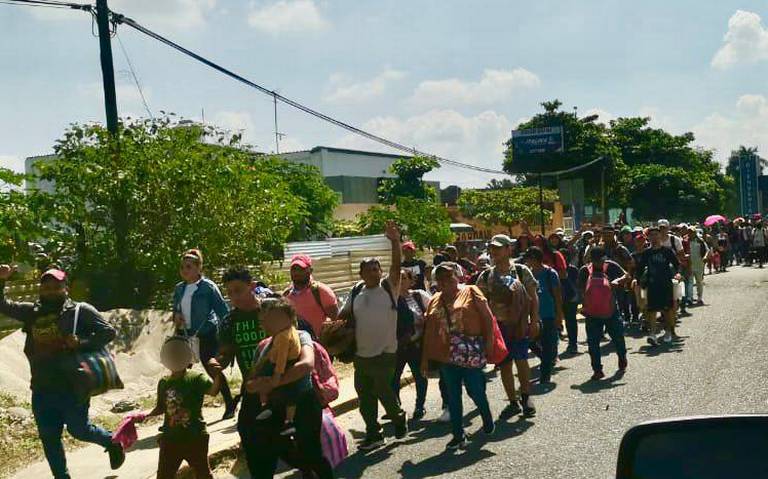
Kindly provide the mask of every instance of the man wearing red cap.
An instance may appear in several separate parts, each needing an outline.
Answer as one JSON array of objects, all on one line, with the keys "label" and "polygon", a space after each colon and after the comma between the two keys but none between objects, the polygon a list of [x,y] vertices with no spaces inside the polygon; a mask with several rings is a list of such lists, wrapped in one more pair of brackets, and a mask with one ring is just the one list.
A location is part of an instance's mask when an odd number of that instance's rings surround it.
[{"label": "man wearing red cap", "polygon": [[426,280],[428,267],[425,261],[416,258],[416,244],[412,241],[408,241],[402,244],[402,251],[404,259],[401,264],[401,268],[410,271],[413,275],[415,284],[413,289],[416,289],[428,291],[429,289],[428,284]]},{"label": "man wearing red cap", "polygon": [[319,336],[324,322],[328,320],[335,320],[339,313],[337,298],[333,290],[323,283],[316,281],[312,278],[312,259],[307,255],[294,255],[291,261],[290,272],[292,283],[290,287],[284,291],[283,295],[293,306],[300,318],[304,319],[314,332],[315,336]]},{"label": "man wearing red cap", "polygon": [[26,335],[24,350],[30,364],[31,374],[32,408],[41,441],[54,479],[70,479],[61,437],[65,425],[70,435],[82,441],[98,444],[105,448],[108,453],[112,470],[121,466],[126,456],[121,445],[112,443],[111,433],[90,423],[88,417],[89,399],[77,393],[71,379],[74,371],[73,352],[100,350],[115,338],[116,330],[108,324],[94,307],[86,303],[80,303],[77,326],[77,334],[74,334],[76,304],[68,296],[65,272],[58,269],[49,269],[41,275],[39,289],[39,300],[34,303],[8,301],[4,296],[5,284],[15,270],[8,265],[0,265],[0,314],[21,321]]}]

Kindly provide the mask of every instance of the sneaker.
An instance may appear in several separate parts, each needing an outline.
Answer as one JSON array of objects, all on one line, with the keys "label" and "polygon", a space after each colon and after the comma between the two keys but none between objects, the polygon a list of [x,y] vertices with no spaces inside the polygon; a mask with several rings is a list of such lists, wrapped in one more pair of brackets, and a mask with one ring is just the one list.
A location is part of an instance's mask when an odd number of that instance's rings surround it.
[{"label": "sneaker", "polygon": [[491,421],[487,423],[484,423],[482,428],[481,431],[486,435],[492,435],[495,431],[495,422]]},{"label": "sneaker", "polygon": [[552,382],[551,379],[551,375],[547,374],[548,375],[542,375],[539,379],[539,383],[542,384],[548,384]]},{"label": "sneaker", "polygon": [[295,434],[296,433],[296,429],[293,423],[291,422],[286,422],[284,426],[284,428],[280,433],[281,436],[291,436]]},{"label": "sneaker", "polygon": [[462,435],[462,436],[457,438],[455,437],[447,444],[446,449],[452,451],[467,448],[468,444],[466,436]]},{"label": "sneaker", "polygon": [[597,371],[595,371],[591,377],[591,380],[594,381],[598,381],[604,378],[605,376],[604,372],[601,370]]},{"label": "sneaker", "polygon": [[620,372],[625,372],[628,366],[628,362],[626,357],[620,357],[618,361],[618,368]]},{"label": "sneaker", "polygon": [[260,421],[263,420],[269,419],[272,415],[273,414],[271,409],[265,409],[259,413],[255,418],[255,419]]},{"label": "sneaker", "polygon": [[436,420],[437,422],[442,423],[446,423],[450,422],[450,413],[448,409],[446,408],[447,409],[443,409],[442,413]]},{"label": "sneaker", "polygon": [[654,347],[658,346],[658,342],[656,337],[653,335],[649,335],[647,338],[647,340],[648,344]]},{"label": "sneaker", "polygon": [[107,448],[107,452],[109,456],[110,466],[112,470],[116,470],[122,466],[125,460],[125,452],[120,444],[113,444]]},{"label": "sneaker", "polygon": [[382,434],[380,433],[374,435],[368,436],[359,444],[358,449],[362,451],[370,451],[381,447],[385,444],[385,440]]},{"label": "sneaker", "polygon": [[696,303],[698,307],[699,306],[704,306],[704,303],[702,299],[698,299]]},{"label": "sneaker", "polygon": [[407,416],[403,410],[397,419],[393,420],[394,427],[395,431],[395,436],[397,439],[401,439],[405,437],[408,433],[408,429]]},{"label": "sneaker", "polygon": [[536,415],[536,409],[530,396],[528,396],[521,400],[521,404],[523,415],[528,417]]},{"label": "sneaker", "polygon": [[236,413],[237,407],[237,402],[233,401],[226,409],[222,418],[222,420],[226,420],[234,418]]},{"label": "sneaker", "polygon": [[499,418],[505,419],[510,418],[521,413],[522,413],[522,409],[517,401],[511,401],[502,411]]},{"label": "sneaker", "polygon": [[671,343],[673,339],[672,334],[671,332],[667,331],[663,337],[663,342],[667,344]]},{"label": "sneaker", "polygon": [[577,354],[578,352],[578,346],[575,344],[569,344],[566,349],[566,353],[571,354]]},{"label": "sneaker", "polygon": [[426,412],[424,408],[418,408],[416,409],[415,409],[412,415],[412,420],[417,421],[422,420],[425,416]]}]

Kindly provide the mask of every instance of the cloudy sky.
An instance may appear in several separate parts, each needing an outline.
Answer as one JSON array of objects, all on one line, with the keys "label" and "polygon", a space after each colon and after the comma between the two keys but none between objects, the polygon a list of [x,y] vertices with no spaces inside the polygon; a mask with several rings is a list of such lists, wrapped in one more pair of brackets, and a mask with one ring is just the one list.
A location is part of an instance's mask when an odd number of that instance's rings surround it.
[{"label": "cloudy sky", "polygon": [[[503,145],[518,122],[539,112],[539,102],[557,97],[580,113],[599,112],[603,120],[630,115],[652,116],[655,124],[675,132],[694,131],[699,145],[717,150],[721,160],[738,144],[755,145],[768,154],[768,19],[768,4],[764,1],[645,0],[639,3],[614,0],[482,0],[394,0],[385,2],[338,0],[110,0],[110,7],[257,82],[328,114],[398,142],[459,161],[500,169]],[[24,157],[47,153],[70,122],[104,121],[97,39],[92,36],[90,16],[83,12],[0,5],[0,165],[22,170]],[[246,139],[263,151],[275,150],[272,99],[232,81],[123,25],[117,33],[133,65],[150,110],[156,114],[162,110],[244,131]],[[279,116],[283,152],[321,145],[388,151],[382,147],[281,105]],[[118,39],[113,41],[121,116],[147,116]],[[466,187],[486,183],[488,175],[446,166],[432,177]]]}]

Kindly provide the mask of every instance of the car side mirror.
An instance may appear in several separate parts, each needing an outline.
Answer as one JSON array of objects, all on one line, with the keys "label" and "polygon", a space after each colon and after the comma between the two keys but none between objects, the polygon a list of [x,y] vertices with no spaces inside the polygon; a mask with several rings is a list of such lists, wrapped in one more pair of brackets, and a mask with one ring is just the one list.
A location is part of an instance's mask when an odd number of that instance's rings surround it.
[{"label": "car side mirror", "polygon": [[651,422],[638,425],[627,431],[622,439],[617,464],[616,479],[675,479],[686,478],[707,479],[739,477],[749,478],[768,477],[768,415],[736,415],[732,416],[695,417]]}]

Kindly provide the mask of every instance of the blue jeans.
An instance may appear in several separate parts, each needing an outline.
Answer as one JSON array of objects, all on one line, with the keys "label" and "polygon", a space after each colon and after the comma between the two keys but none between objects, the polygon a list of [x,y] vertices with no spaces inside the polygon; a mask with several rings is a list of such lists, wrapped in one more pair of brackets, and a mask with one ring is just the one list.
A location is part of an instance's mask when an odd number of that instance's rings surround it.
[{"label": "blue jeans", "polygon": [[409,344],[400,347],[397,353],[397,359],[394,378],[393,379],[393,389],[399,402],[400,384],[403,371],[406,364],[408,365],[414,379],[416,390],[416,400],[415,409],[418,410],[424,409],[428,385],[428,379],[421,374],[421,359],[422,353],[421,348],[414,344]]},{"label": "blue jeans", "polygon": [[32,408],[45,455],[52,473],[55,479],[69,479],[62,439],[63,429],[65,425],[71,436],[81,441],[97,444],[107,448],[112,445],[111,434],[103,429],[90,423],[88,418],[89,400],[80,398],[71,393],[53,392],[32,392]]},{"label": "blue jeans", "polygon": [[540,373],[542,378],[550,378],[558,350],[559,333],[556,327],[554,318],[542,318],[541,342],[542,350]]},{"label": "blue jeans", "polygon": [[616,349],[617,355],[621,358],[626,358],[627,351],[625,343],[623,325],[619,315],[617,311],[610,319],[586,317],[586,327],[588,347],[593,371],[602,371],[600,343],[605,329]]},{"label": "blue jeans", "polygon": [[454,438],[464,437],[463,416],[462,385],[466,388],[468,394],[479,410],[484,424],[489,424],[493,421],[486,393],[486,378],[482,368],[464,368],[448,364],[441,367],[442,376],[445,381],[448,395],[448,401],[452,430]]}]

